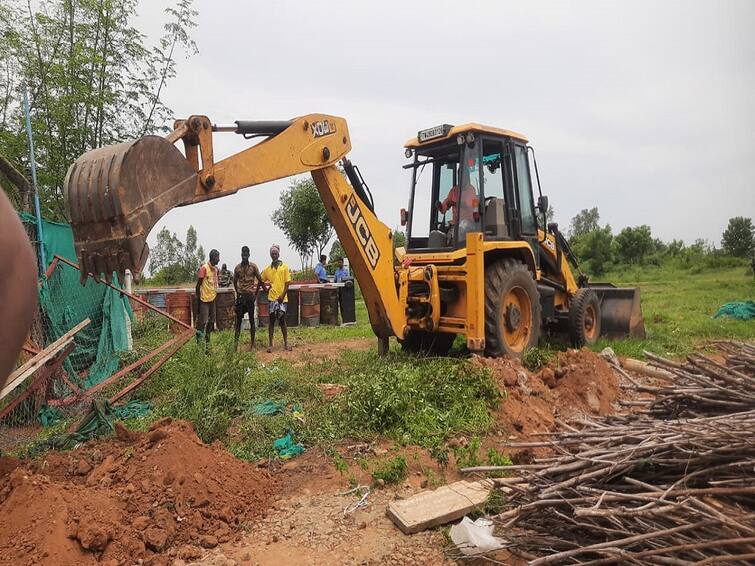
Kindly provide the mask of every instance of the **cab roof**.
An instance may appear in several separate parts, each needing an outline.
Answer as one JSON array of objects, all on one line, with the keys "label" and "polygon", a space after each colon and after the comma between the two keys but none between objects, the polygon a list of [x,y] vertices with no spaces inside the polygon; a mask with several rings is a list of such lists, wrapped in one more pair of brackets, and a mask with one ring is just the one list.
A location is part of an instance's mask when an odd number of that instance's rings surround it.
[{"label": "cab roof", "polygon": [[475,123],[469,123],[457,126],[443,125],[437,127],[448,131],[445,135],[437,135],[426,141],[419,141],[419,135],[406,141],[404,148],[419,148],[428,146],[443,140],[454,139],[458,134],[470,132],[477,132],[513,138],[524,142],[528,142],[527,136],[513,131]]}]

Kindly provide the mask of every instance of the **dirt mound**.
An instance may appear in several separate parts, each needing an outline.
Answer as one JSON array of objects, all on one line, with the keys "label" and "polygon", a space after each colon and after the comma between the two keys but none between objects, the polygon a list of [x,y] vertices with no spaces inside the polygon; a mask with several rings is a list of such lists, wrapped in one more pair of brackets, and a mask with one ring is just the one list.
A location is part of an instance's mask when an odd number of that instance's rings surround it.
[{"label": "dirt mound", "polygon": [[211,548],[236,536],[241,525],[264,513],[269,506],[274,484],[268,473],[232,457],[222,446],[207,446],[200,441],[189,423],[166,419],[156,423],[147,434],[135,434],[119,427],[118,439],[88,443],[80,449],[66,453],[50,453],[44,459],[26,463],[0,478],[0,564],[92,564],[102,561],[114,564],[131,564],[142,558],[146,564],[169,564],[174,558],[197,559],[205,548]]},{"label": "dirt mound", "polygon": [[602,415],[613,412],[612,404],[619,398],[619,379],[604,359],[589,350],[570,350],[559,354],[556,360],[536,373],[531,373],[516,360],[475,357],[475,362],[490,369],[505,396],[498,413],[498,426],[505,435],[528,436],[534,433],[552,430],[557,419],[568,418],[580,413]]}]

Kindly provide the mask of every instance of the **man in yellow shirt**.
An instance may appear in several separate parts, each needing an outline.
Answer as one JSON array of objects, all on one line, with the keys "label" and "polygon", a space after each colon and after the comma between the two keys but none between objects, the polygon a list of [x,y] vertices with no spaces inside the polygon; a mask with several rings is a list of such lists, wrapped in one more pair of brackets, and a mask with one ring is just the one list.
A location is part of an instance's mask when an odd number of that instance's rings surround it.
[{"label": "man in yellow shirt", "polygon": [[279,259],[280,249],[275,243],[270,249],[271,264],[265,268],[262,274],[262,278],[269,286],[268,294],[269,306],[269,322],[268,329],[269,343],[268,352],[272,352],[272,348],[275,320],[279,322],[284,341],[284,347],[287,351],[291,349],[288,344],[287,335],[286,314],[288,298],[287,293],[291,278],[288,266]]},{"label": "man in yellow shirt", "polygon": [[214,327],[216,318],[216,302],[219,273],[217,266],[220,259],[220,254],[218,250],[212,249],[209,255],[209,261],[200,267],[196,287],[196,293],[198,300],[198,314],[196,326],[197,334],[197,342],[200,342],[203,334],[206,342],[206,349],[209,350],[210,344],[210,335]]}]

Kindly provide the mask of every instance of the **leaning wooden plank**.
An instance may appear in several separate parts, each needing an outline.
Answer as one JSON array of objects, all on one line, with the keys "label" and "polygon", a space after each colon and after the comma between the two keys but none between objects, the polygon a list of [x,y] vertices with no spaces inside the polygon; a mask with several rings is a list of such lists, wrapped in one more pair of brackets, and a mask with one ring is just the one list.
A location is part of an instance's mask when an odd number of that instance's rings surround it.
[{"label": "leaning wooden plank", "polygon": [[44,387],[46,381],[51,378],[60,367],[66,358],[75,347],[72,337],[68,342],[66,347],[56,353],[54,357],[47,362],[44,367],[39,368],[36,372],[36,376],[28,387],[0,410],[0,421],[8,415],[19,405],[32,394]]},{"label": "leaning wooden plank", "polygon": [[439,488],[435,490],[422,492],[406,499],[393,501],[389,503],[387,511],[388,516],[404,534],[412,534],[459,519],[484,503],[489,495],[492,485],[490,481],[483,480],[478,482],[459,481]]},{"label": "leaning wooden plank", "polygon": [[76,334],[92,322],[87,318],[37,354],[31,359],[14,371],[9,377],[5,385],[0,392],[0,399],[2,399],[22,383],[40,367],[53,357],[58,352],[71,342]]},{"label": "leaning wooden plank", "polygon": [[171,347],[167,349],[164,355],[160,358],[147,370],[130,384],[110,398],[109,402],[113,404],[141,385],[145,381],[154,373],[169,359],[187,342],[195,336],[195,331],[191,329],[179,335],[172,341]]}]

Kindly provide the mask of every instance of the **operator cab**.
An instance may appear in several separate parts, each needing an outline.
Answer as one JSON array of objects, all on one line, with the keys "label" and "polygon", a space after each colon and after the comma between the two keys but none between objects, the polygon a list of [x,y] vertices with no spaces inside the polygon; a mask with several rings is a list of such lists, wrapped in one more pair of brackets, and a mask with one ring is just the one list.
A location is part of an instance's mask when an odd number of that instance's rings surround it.
[{"label": "operator cab", "polygon": [[[485,240],[536,239],[538,225],[530,172],[527,140],[523,135],[506,130],[475,124],[455,126],[444,124],[420,132],[405,144],[407,158],[413,158],[413,162],[403,167],[412,171],[412,181],[408,211],[402,209],[401,224],[407,226],[407,249],[414,252],[447,251],[465,246],[467,233],[482,232]],[[547,199],[540,198],[538,204],[547,208]]]}]

